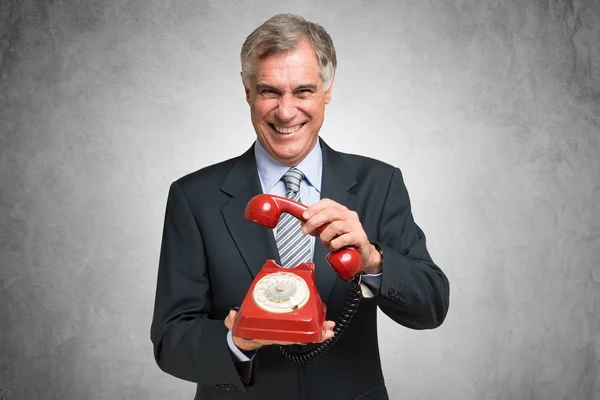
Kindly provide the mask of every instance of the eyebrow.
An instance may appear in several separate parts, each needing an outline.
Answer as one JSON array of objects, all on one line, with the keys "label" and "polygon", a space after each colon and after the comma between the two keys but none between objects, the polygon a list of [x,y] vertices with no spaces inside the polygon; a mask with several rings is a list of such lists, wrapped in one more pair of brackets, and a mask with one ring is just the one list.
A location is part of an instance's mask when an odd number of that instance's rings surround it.
[{"label": "eyebrow", "polygon": [[317,87],[317,85],[313,84],[304,84],[295,88],[294,91],[298,91],[307,89],[312,91],[316,91]]},{"label": "eyebrow", "polygon": [[267,89],[272,90],[278,92],[279,92],[279,89],[271,85],[263,83],[258,83],[257,85],[257,89],[260,90]]},{"label": "eyebrow", "polygon": [[[301,90],[305,90],[307,89],[312,91],[316,91],[318,85],[314,84],[303,84],[298,86],[292,91],[296,92]],[[276,92],[280,92],[280,89],[274,86],[264,83],[257,83],[257,88],[260,92],[260,90],[268,89]]]}]

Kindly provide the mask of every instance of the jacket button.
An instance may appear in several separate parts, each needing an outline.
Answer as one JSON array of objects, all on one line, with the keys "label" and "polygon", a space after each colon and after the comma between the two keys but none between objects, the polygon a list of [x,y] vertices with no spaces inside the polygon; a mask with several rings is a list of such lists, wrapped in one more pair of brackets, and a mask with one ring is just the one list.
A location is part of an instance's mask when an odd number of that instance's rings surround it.
[{"label": "jacket button", "polygon": [[388,292],[388,297],[401,303],[404,303],[406,299],[405,298],[405,297],[397,292],[393,289],[390,288]]}]

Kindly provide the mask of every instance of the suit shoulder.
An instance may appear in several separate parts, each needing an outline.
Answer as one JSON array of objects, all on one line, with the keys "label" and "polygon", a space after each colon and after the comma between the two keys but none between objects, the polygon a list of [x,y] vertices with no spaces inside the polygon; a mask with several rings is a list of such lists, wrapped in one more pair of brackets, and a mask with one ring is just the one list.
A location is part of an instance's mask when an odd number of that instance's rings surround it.
[{"label": "suit shoulder", "polygon": [[382,173],[390,173],[399,168],[392,165],[377,159],[365,156],[349,153],[337,152],[340,156],[348,166],[350,168],[356,172],[367,171],[375,169]]},{"label": "suit shoulder", "polygon": [[196,187],[201,186],[207,188],[215,187],[219,188],[239,158],[239,156],[207,166],[185,175],[175,181],[181,186],[184,191],[192,187]]}]

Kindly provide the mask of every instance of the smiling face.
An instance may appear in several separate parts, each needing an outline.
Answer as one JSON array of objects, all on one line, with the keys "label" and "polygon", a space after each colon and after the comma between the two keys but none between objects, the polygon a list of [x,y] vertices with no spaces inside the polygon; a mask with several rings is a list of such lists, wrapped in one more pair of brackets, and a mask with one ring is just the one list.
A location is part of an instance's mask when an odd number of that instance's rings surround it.
[{"label": "smiling face", "polygon": [[256,58],[254,72],[248,86],[245,85],[246,98],[251,110],[251,119],[259,141],[275,161],[288,166],[296,166],[306,157],[315,146],[324,118],[325,106],[331,99],[332,84],[325,92],[316,53],[306,38],[300,41],[295,49],[287,52],[278,52],[268,55],[265,59]]}]

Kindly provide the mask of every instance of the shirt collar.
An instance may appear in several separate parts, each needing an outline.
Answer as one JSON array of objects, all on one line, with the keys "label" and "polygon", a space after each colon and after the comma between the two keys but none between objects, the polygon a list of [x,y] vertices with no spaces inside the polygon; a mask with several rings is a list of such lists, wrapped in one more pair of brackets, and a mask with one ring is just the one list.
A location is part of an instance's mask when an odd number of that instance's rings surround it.
[{"label": "shirt collar", "polygon": [[[290,168],[275,161],[267,152],[262,145],[259,140],[255,140],[254,150],[258,173],[263,189],[267,194]],[[322,151],[318,139],[316,144],[309,154],[295,168],[299,169],[304,175],[306,180],[320,193],[321,189],[322,161]]]}]

